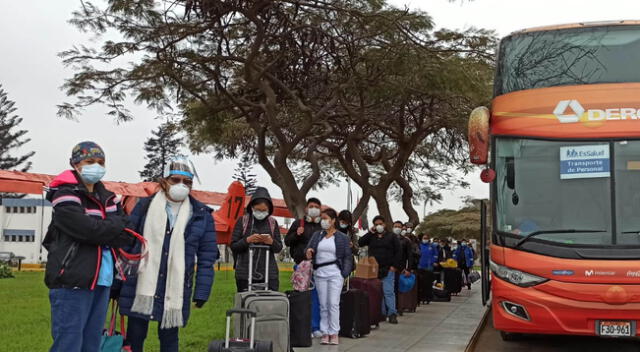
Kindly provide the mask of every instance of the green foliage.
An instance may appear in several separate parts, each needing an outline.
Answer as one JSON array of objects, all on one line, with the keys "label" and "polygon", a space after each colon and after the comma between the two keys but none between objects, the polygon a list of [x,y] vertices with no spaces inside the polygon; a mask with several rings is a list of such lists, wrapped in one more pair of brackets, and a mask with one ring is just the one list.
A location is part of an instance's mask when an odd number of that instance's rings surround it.
[{"label": "green foliage", "polygon": [[10,267],[7,263],[1,262],[0,263],[0,279],[13,278],[14,278],[14,275]]},{"label": "green foliage", "polygon": [[144,145],[144,149],[146,153],[147,164],[145,165],[143,170],[139,172],[141,178],[146,182],[151,182],[163,177],[164,170],[167,163],[171,157],[180,154],[180,149],[183,144],[183,139],[178,136],[179,131],[174,124],[167,122],[159,126],[156,130],[152,131],[153,136],[148,138]]},{"label": "green foliage", "polygon": [[444,209],[431,214],[427,215],[416,229],[416,234],[423,234],[427,233],[433,237],[442,237],[458,239],[466,238],[469,239],[480,239],[480,208],[479,204],[480,200],[467,199],[465,204],[461,209],[457,210]]},{"label": "green foliage", "polygon": [[256,175],[252,173],[252,167],[254,163],[248,155],[244,155],[238,163],[233,177],[233,179],[242,183],[245,189],[245,193],[248,195],[252,195],[257,187],[257,180]]}]

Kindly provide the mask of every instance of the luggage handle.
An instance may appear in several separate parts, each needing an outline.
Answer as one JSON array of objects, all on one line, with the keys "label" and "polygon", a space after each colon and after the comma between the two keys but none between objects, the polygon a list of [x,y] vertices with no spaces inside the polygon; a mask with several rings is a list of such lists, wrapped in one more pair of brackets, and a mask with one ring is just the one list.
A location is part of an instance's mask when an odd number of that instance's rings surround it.
[{"label": "luggage handle", "polygon": [[[269,287],[269,264],[270,260],[269,256],[271,247],[267,245],[259,245],[251,244],[249,247],[249,262],[248,285],[248,291],[251,292],[254,287],[262,288],[267,291]],[[259,249],[264,249],[266,253],[265,258],[265,266],[264,283],[254,284],[253,281],[253,262],[254,250]]]},{"label": "luggage handle", "polygon": [[231,309],[226,311],[226,320],[225,343],[225,349],[229,349],[230,341],[231,315],[235,314],[246,315],[251,315],[251,324],[249,341],[250,343],[250,349],[253,350],[255,343],[255,327],[256,315],[257,315],[256,311],[248,309]]}]

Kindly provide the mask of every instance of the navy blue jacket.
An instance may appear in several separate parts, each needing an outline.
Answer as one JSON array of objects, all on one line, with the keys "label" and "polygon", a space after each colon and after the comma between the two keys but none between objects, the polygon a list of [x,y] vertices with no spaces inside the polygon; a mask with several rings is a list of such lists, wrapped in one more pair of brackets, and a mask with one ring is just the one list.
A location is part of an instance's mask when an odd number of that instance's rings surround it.
[{"label": "navy blue jacket", "polygon": [[419,269],[424,269],[433,270],[434,264],[438,263],[438,245],[434,243],[430,243],[426,244],[422,243],[420,245],[421,255],[419,265]]},{"label": "navy blue jacket", "polygon": [[[453,259],[454,259],[458,261],[458,266],[461,267],[465,267],[472,268],[474,263],[474,254],[472,249],[469,245],[462,247],[464,246],[459,245],[453,253]],[[461,253],[465,254],[464,255],[465,262],[461,262],[462,257]],[[462,251],[464,247],[464,252],[462,252]]]},{"label": "navy blue jacket", "polygon": [[[195,289],[193,295],[193,300],[208,301],[214,279],[214,264],[217,260],[219,255],[216,242],[215,228],[210,208],[190,197],[193,212],[185,230],[185,274],[183,300],[183,319],[186,326],[190,313],[190,305],[192,297],[192,288],[194,280],[194,270],[197,256],[197,273],[195,279]],[[148,316],[137,313],[131,311],[135,295],[137,276],[129,276],[122,284],[119,301],[121,314],[149,320],[160,321],[164,310],[164,298],[166,285],[167,265],[168,256],[162,256],[152,315]],[[152,197],[140,199],[130,216],[131,222],[135,224],[138,233],[144,235],[143,231],[147,213]],[[162,253],[168,253],[170,240],[170,236],[165,236]],[[167,220],[167,229],[169,228]]]},{"label": "navy blue jacket", "polygon": [[[337,231],[334,235],[336,250],[337,264],[344,278],[348,277],[353,268],[353,257],[350,245],[350,240],[348,236],[341,232]],[[325,230],[314,233],[314,234],[309,242],[306,250],[310,248],[313,249],[314,253],[317,253],[319,243],[326,234]],[[315,263],[319,265],[323,263]]]}]

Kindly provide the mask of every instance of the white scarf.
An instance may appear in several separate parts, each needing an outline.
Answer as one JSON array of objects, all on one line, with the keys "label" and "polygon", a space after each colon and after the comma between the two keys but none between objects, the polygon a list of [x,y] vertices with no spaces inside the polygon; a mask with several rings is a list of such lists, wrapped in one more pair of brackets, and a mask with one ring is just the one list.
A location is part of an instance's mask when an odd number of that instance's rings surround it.
[{"label": "white scarf", "polygon": [[[144,226],[143,235],[147,241],[148,255],[142,259],[138,271],[138,279],[136,289],[136,295],[130,311],[147,315],[152,315],[154,298],[162,255],[163,244],[166,232],[167,216],[166,209],[167,199],[163,191],[159,191],[153,198],[149,207]],[[185,246],[184,235],[185,229],[191,215],[191,204],[188,197],[182,203],[171,234],[166,277],[166,283],[164,299],[164,309],[160,328],[165,329],[183,326],[183,314],[182,316],[185,269]]]}]

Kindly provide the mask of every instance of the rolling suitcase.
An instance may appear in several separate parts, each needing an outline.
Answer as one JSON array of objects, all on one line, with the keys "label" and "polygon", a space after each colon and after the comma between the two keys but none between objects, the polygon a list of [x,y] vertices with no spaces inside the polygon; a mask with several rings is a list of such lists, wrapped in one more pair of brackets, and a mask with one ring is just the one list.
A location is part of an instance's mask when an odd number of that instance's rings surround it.
[{"label": "rolling suitcase", "polygon": [[369,300],[370,326],[379,326],[380,322],[385,320],[385,318],[382,314],[382,302],[383,298],[382,281],[378,279],[372,279],[352,278],[350,281],[350,287],[352,288],[361,290],[367,293]]},{"label": "rolling suitcase", "polygon": [[457,294],[461,292],[462,288],[462,271],[457,268],[446,268],[443,270],[444,278],[444,287],[449,293],[453,294]]},{"label": "rolling suitcase", "polygon": [[428,303],[433,300],[433,283],[435,279],[435,275],[432,271],[424,269],[418,269],[418,298],[419,302],[424,303],[424,302]]},{"label": "rolling suitcase", "polygon": [[352,338],[359,338],[369,334],[371,329],[371,321],[369,312],[370,308],[369,302],[369,298],[366,292],[359,289],[350,289],[349,278],[347,281],[347,290],[341,294],[340,307],[340,336]]},{"label": "rolling suitcase", "polygon": [[417,281],[411,290],[405,293],[401,292],[398,293],[398,303],[397,310],[407,312],[416,312],[418,304],[418,294]]},{"label": "rolling suitcase", "polygon": [[[255,335],[256,339],[261,340],[271,340],[273,343],[273,352],[290,352],[289,301],[285,293],[277,292],[268,290],[269,256],[270,247],[261,245],[251,245],[249,248],[249,257],[248,292],[238,292],[235,297],[235,309],[248,309],[256,312]],[[264,250],[266,256],[265,283],[253,284],[253,255],[255,250]],[[236,334],[247,337],[250,326],[246,316],[243,315],[235,321],[235,328]],[[254,290],[254,288],[262,288],[262,290]]]},{"label": "rolling suitcase", "polygon": [[434,287],[433,290],[433,302],[450,302],[451,300],[451,295],[447,290],[442,288]]},{"label": "rolling suitcase", "polygon": [[[272,352],[272,341],[259,341],[255,340],[255,333],[256,313],[255,311],[240,309],[231,309],[226,312],[226,331],[224,340],[217,340],[211,341],[208,347],[208,352]],[[242,336],[232,339],[230,337],[231,316],[234,314],[238,314],[245,317],[250,317],[250,326],[249,337]]]},{"label": "rolling suitcase", "polygon": [[287,291],[286,293],[289,300],[290,314],[289,318],[290,336],[290,343],[291,347],[312,347],[312,328],[311,324],[312,306],[312,293],[311,289],[306,291]]}]

